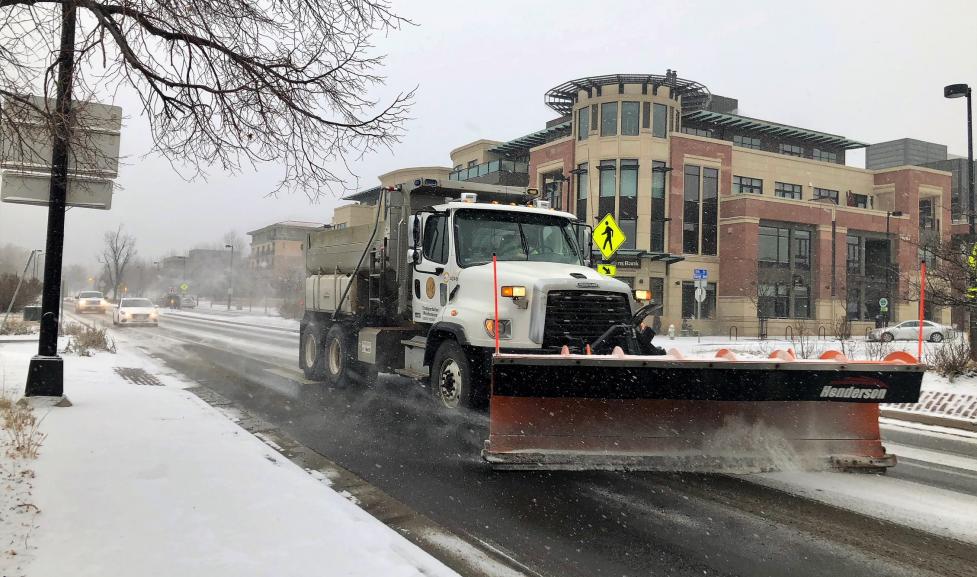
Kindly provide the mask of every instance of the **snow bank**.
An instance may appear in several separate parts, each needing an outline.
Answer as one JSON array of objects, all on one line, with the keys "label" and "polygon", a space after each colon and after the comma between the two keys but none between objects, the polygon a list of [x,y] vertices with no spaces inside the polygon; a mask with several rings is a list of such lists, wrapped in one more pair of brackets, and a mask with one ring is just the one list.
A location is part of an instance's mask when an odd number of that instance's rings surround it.
[{"label": "snow bank", "polygon": [[[66,391],[74,407],[48,409],[42,426],[48,436],[35,467],[33,501],[41,510],[32,540],[36,555],[27,568],[30,576],[178,575],[218,577],[312,575],[376,576],[455,575],[452,571],[189,393],[173,374],[162,374],[150,359],[133,351],[86,358],[65,357]],[[17,373],[19,381],[31,352],[11,354],[0,344],[4,372]],[[117,367],[140,369],[159,376],[159,385],[132,383],[113,371]]]}]

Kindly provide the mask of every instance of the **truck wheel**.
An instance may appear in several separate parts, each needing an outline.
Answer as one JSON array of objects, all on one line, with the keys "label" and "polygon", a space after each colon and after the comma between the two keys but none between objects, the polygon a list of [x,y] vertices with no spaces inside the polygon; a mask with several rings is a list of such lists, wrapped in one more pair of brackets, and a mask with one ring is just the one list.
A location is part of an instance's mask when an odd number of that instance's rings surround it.
[{"label": "truck wheel", "polygon": [[322,380],[324,376],[324,372],[322,354],[323,349],[321,336],[322,336],[321,330],[315,325],[310,325],[303,330],[301,335],[300,358],[300,365],[306,378],[312,380]]},{"label": "truck wheel", "polygon": [[886,332],[881,335],[881,341],[886,343],[891,342],[895,339],[894,338],[892,334],[888,332]]},{"label": "truck wheel", "polygon": [[456,342],[452,340],[444,340],[436,351],[431,369],[431,391],[443,406],[450,409],[467,408],[474,408],[477,403],[479,385],[481,381],[472,371],[472,363],[462,347]]},{"label": "truck wheel", "polygon": [[346,386],[356,376],[352,374],[354,367],[354,350],[347,331],[342,325],[334,324],[327,332],[325,338],[324,358],[323,360],[325,376],[330,383],[336,386]]}]

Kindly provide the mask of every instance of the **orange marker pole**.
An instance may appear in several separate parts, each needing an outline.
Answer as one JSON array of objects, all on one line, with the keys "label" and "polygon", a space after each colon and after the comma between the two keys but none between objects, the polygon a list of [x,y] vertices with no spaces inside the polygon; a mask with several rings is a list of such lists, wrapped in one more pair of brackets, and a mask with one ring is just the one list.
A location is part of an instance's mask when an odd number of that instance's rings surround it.
[{"label": "orange marker pole", "polygon": [[920,274],[920,292],[919,315],[918,351],[917,358],[917,362],[922,363],[923,347],[923,327],[924,315],[925,295],[926,261],[922,259],[921,263]]},{"label": "orange marker pole", "polygon": [[494,309],[494,326],[495,348],[495,353],[499,355],[500,347],[499,337],[500,333],[499,320],[498,303],[499,291],[497,277],[497,258],[494,252],[492,257],[493,267],[493,287]]}]

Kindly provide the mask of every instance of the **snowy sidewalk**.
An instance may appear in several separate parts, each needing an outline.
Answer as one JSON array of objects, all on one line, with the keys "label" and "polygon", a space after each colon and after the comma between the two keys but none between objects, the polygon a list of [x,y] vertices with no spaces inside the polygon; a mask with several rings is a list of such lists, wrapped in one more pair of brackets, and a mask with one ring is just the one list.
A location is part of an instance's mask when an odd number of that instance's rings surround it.
[{"label": "snowy sidewalk", "polygon": [[[46,438],[34,467],[33,504],[39,508],[25,553],[18,558],[0,557],[0,574],[37,577],[122,575],[131,576],[285,576],[294,575],[367,576],[456,575],[450,569],[292,463],[183,388],[187,385],[161,372],[149,358],[131,351],[88,358],[65,356],[66,391],[73,407],[37,409]],[[0,368],[6,388],[23,386],[27,362],[36,345],[0,343]]]}]

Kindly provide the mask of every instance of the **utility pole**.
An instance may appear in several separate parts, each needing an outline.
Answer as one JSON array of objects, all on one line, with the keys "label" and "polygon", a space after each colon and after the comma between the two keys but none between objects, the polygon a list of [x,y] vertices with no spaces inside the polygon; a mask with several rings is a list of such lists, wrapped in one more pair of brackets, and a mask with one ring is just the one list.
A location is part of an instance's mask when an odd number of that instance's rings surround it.
[{"label": "utility pole", "polygon": [[230,311],[231,309],[233,290],[233,276],[234,254],[234,246],[231,244],[226,244],[224,248],[231,248],[230,254],[229,271],[229,282],[227,294],[227,310]]},{"label": "utility pole", "polygon": [[25,396],[63,396],[63,361],[57,354],[61,278],[67,186],[68,182],[68,153],[71,124],[71,100],[74,66],[74,51],[76,20],[76,7],[74,2],[63,2],[62,8],[55,118],[53,124],[52,162],[44,269],[44,278],[38,354],[30,360]]}]

